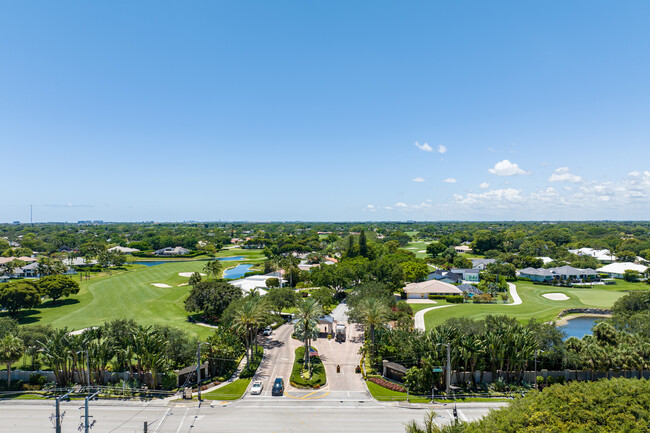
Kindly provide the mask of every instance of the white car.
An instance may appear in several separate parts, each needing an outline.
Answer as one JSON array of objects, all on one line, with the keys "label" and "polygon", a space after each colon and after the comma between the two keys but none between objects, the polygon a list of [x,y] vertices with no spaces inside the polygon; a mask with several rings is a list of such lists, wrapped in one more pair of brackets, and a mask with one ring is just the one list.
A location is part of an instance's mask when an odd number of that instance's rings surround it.
[{"label": "white car", "polygon": [[250,394],[253,395],[260,395],[262,391],[263,387],[263,384],[261,380],[255,380],[252,385],[250,390]]}]

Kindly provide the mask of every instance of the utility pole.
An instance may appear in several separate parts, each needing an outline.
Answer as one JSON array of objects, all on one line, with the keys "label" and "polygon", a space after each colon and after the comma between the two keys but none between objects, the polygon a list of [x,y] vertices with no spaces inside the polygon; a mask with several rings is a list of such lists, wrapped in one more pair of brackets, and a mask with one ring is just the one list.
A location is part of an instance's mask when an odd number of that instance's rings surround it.
[{"label": "utility pole", "polygon": [[447,349],[447,367],[446,388],[446,393],[448,397],[451,389],[451,366],[450,347],[450,343],[446,343]]},{"label": "utility pole", "polygon": [[87,366],[86,372],[86,376],[87,386],[91,387],[90,386],[90,367],[89,354],[88,350],[85,351],[86,359],[86,368]]},{"label": "utility pole", "polygon": [[201,346],[204,344],[210,344],[206,342],[203,342],[198,344],[197,349],[197,372],[196,370],[197,378],[197,388],[198,398],[199,404],[202,400],[201,399],[201,369],[200,354]]},{"label": "utility pole", "polygon": [[65,415],[65,411],[61,416],[60,409],[60,401],[67,398],[70,393],[71,392],[69,392],[62,396],[60,396],[55,398],[55,433],[61,433],[61,426],[62,420]]},{"label": "utility pole", "polygon": [[93,394],[85,398],[84,415],[84,424],[83,422],[84,429],[84,433],[88,433],[90,432],[90,428],[94,425],[94,420],[92,424],[89,423],[89,401],[94,398],[98,395],[100,391],[98,390]]},{"label": "utility pole", "polygon": [[148,425],[147,421],[144,421],[144,433],[147,433],[148,431]]},{"label": "utility pole", "polygon": [[535,388],[538,389],[537,380],[537,350],[535,350],[534,363],[534,378]]}]

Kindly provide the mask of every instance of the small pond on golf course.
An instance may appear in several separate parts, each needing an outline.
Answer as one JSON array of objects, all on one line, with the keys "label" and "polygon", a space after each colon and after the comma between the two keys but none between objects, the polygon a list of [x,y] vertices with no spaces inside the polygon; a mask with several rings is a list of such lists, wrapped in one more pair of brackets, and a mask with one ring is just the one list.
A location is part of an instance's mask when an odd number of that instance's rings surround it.
[{"label": "small pond on golf course", "polygon": [[229,279],[238,279],[243,277],[246,272],[249,272],[249,269],[254,265],[248,264],[240,264],[231,269],[226,270],[224,274],[224,278]]},{"label": "small pond on golf course", "polygon": [[587,335],[591,335],[591,329],[596,322],[596,321],[604,319],[597,317],[578,317],[571,319],[569,319],[567,325],[560,326],[561,330],[566,331],[567,337],[574,337],[581,338]]}]

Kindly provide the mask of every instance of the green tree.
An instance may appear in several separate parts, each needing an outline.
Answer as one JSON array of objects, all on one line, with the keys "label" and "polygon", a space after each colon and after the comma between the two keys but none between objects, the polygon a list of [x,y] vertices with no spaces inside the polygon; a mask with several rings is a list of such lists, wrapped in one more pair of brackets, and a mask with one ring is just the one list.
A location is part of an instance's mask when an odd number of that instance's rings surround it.
[{"label": "green tree", "polygon": [[264,298],[256,295],[249,295],[241,300],[237,305],[233,312],[233,328],[238,332],[244,336],[246,351],[247,365],[250,365],[253,354],[253,348],[257,331],[265,321],[269,310],[268,304]]},{"label": "green tree", "polygon": [[212,260],[207,263],[206,264],[203,269],[209,278],[213,280],[217,278],[221,278],[222,274],[222,265],[220,261],[216,260]]},{"label": "green tree", "polygon": [[38,282],[38,287],[43,295],[51,298],[56,305],[58,299],[62,297],[66,297],[79,292],[79,284],[75,281],[68,277],[60,275],[52,275],[41,278]]},{"label": "green tree", "polygon": [[273,309],[277,315],[281,314],[283,309],[290,308],[295,306],[298,298],[297,294],[292,288],[288,287],[278,288],[271,289],[267,292],[266,297],[269,304]]},{"label": "green tree", "polygon": [[31,308],[40,304],[41,300],[39,292],[32,284],[25,282],[19,282],[17,283],[11,283],[6,285],[0,289],[0,307],[7,309],[10,315],[15,315],[20,309]]},{"label": "green tree", "polygon": [[[295,316],[298,321],[296,325],[302,330],[302,339],[304,343],[305,351],[304,365],[308,370],[310,367],[310,347],[313,336],[313,330],[319,318],[323,313],[322,307],[316,299],[309,297],[311,298],[304,298],[298,305],[297,312]],[[300,334],[298,330],[296,334]]]},{"label": "green tree", "polygon": [[429,269],[427,265],[423,263],[414,261],[408,261],[400,264],[403,270],[403,276],[405,281],[410,282],[419,282],[425,280],[429,273]]},{"label": "green tree", "polygon": [[0,363],[5,363],[7,370],[7,389],[10,389],[11,383],[11,365],[20,359],[24,351],[24,345],[22,340],[16,336],[7,333],[0,341]]},{"label": "green tree", "polygon": [[376,351],[375,338],[375,330],[377,326],[380,326],[385,323],[390,319],[390,309],[386,302],[378,298],[365,298],[367,299],[362,299],[358,306],[359,315],[363,324],[370,329],[372,348],[373,357]]},{"label": "green tree", "polygon": [[431,255],[433,257],[437,257],[437,256],[445,251],[447,247],[443,244],[438,242],[434,242],[430,244],[429,244],[426,249],[427,254]]},{"label": "green tree", "polygon": [[191,290],[189,295],[185,302],[185,309],[189,312],[203,312],[204,315],[210,316],[214,319],[219,317],[232,301],[242,297],[241,289],[222,281],[203,281],[197,283]]},{"label": "green tree", "polygon": [[198,272],[193,272],[188,281],[188,283],[190,286],[194,288],[197,284],[201,282],[202,280],[201,274]]},{"label": "green tree", "polygon": [[366,231],[362,229],[360,232],[358,243],[359,247],[359,255],[363,257],[368,257],[369,255],[368,245],[366,236],[365,232]]}]

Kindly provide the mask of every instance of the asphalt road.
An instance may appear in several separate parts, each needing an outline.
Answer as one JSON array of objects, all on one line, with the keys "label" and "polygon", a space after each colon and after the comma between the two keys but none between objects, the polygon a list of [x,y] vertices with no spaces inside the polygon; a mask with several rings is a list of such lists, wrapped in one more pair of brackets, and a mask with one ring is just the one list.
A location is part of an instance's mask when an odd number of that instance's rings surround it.
[{"label": "asphalt road", "polygon": [[[412,420],[422,421],[427,410],[410,409],[369,401],[364,403],[348,401],[341,402],[328,398],[313,401],[277,400],[269,405],[266,398],[258,401],[244,400],[227,404],[178,404],[115,402],[91,402],[90,413],[95,423],[91,431],[95,433],[129,432],[144,432],[144,422],[148,422],[148,433],[256,432],[360,432],[404,432],[404,424]],[[54,410],[53,402],[36,401],[10,402],[0,402],[0,433],[40,433],[53,431],[53,422],[49,419]],[[62,426],[62,432],[67,433],[77,432],[81,420],[83,401],[61,403],[62,411],[66,411]],[[464,420],[470,420],[485,416],[490,404],[459,404],[459,417]],[[441,407],[436,410],[436,423],[441,425],[451,422],[451,407]]]}]

